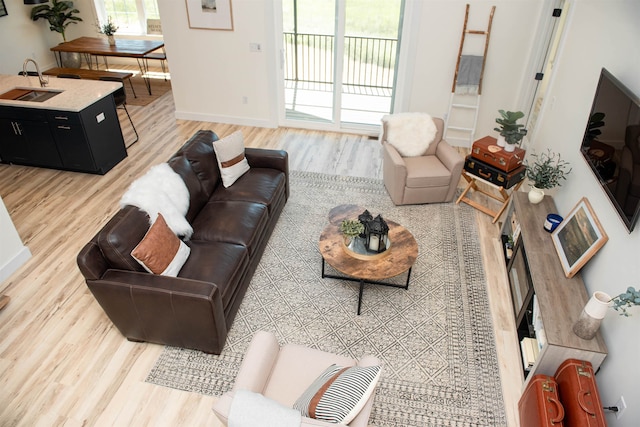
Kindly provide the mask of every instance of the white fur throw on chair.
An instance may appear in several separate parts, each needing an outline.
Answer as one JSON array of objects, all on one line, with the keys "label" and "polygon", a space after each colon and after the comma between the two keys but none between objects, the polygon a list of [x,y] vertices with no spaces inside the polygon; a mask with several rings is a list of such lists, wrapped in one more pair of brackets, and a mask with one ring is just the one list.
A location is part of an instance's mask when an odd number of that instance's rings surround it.
[{"label": "white fur throw on chair", "polygon": [[404,157],[413,157],[423,155],[427,150],[435,138],[437,132],[437,128],[431,116],[425,113],[410,112],[408,113],[400,113],[383,116],[382,120],[386,125],[386,141],[395,147],[400,154]]},{"label": "white fur throw on chair", "polygon": [[193,233],[193,229],[185,217],[189,207],[190,195],[185,183],[179,175],[166,163],[161,163],[150,168],[147,173],[133,182],[120,200],[120,207],[131,205],[147,212],[150,218],[149,224],[153,224],[158,214],[162,214],[169,228],[179,236],[183,236],[188,240]]}]

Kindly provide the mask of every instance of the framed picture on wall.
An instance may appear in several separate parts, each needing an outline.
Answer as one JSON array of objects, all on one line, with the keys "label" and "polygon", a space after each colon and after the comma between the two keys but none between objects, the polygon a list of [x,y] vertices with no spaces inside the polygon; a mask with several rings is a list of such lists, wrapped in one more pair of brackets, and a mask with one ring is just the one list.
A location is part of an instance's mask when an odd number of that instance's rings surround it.
[{"label": "framed picture on wall", "polygon": [[186,4],[189,24],[189,28],[195,28],[219,30],[233,30],[233,26],[231,0],[186,0]]},{"label": "framed picture on wall", "polygon": [[5,0],[0,0],[0,17],[9,15],[8,14],[4,1]]},{"label": "framed picture on wall", "polygon": [[552,239],[564,270],[566,277],[572,278],[607,241],[608,237],[596,216],[587,198],[582,198],[552,234]]}]

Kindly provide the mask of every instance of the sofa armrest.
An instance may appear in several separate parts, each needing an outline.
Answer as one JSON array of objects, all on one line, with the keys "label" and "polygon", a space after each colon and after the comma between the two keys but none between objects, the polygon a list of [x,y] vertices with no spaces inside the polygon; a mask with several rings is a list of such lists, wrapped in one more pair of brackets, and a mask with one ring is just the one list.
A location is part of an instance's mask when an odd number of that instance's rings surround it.
[{"label": "sofa armrest", "polygon": [[274,334],[269,332],[259,331],[255,333],[250,343],[238,372],[233,389],[234,390],[242,389],[260,393],[264,391],[280,351],[280,346]]},{"label": "sofa armrest", "polygon": [[81,272],[86,279],[92,280],[96,280],[102,277],[102,276],[109,268],[108,264],[101,251],[98,244],[95,240],[92,240],[84,246],[77,256],[77,264]]},{"label": "sofa armrest", "polygon": [[161,276],[145,273],[110,269],[99,280],[87,280],[88,287],[109,318],[124,336],[133,341],[143,341],[200,350],[205,352],[219,354],[223,348],[227,333],[226,323],[221,294],[217,286],[212,283],[176,277]]},{"label": "sofa armrest", "polygon": [[407,171],[405,163],[403,159],[395,148],[391,144],[384,142],[383,145],[383,177],[385,186],[391,198],[396,205],[404,203],[403,202],[407,176]]},{"label": "sofa armrest", "polygon": [[462,168],[464,165],[464,159],[462,155],[453,147],[445,140],[441,140],[438,144],[436,154],[437,157],[452,174],[453,175],[458,169],[461,173]]},{"label": "sofa armrest", "polygon": [[[215,414],[224,426],[228,426],[228,418],[232,402],[236,392],[231,391],[224,394],[213,404],[212,409]],[[306,417],[302,416],[300,427],[347,427],[343,424],[331,423]],[[352,426],[353,422],[349,425]]]},{"label": "sofa armrest", "polygon": [[263,168],[269,168],[279,170],[288,175],[289,171],[288,166],[288,154],[285,150],[263,149],[261,148],[245,147],[245,155],[250,167]]}]

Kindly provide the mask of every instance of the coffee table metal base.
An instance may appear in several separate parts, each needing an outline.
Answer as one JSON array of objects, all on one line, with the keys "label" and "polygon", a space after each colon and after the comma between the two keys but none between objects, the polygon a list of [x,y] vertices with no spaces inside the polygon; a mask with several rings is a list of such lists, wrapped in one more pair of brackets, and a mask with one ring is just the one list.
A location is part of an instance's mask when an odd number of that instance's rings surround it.
[{"label": "coffee table metal base", "polygon": [[343,276],[330,274],[325,274],[325,260],[323,257],[322,262],[322,267],[321,278],[329,278],[345,280],[359,282],[359,293],[357,311],[357,315],[361,315],[361,306],[363,294],[364,285],[365,283],[370,284],[386,286],[390,287],[399,288],[407,290],[409,286],[409,283],[411,275],[411,268],[409,268],[407,272],[407,276],[405,285],[393,283],[379,281],[369,280],[347,276]]}]

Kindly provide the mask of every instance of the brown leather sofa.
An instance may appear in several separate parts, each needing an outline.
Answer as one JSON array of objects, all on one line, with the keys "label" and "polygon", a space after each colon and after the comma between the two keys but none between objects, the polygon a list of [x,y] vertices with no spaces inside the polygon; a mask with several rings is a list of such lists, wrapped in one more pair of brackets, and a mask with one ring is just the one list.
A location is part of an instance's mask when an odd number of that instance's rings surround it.
[{"label": "brown leather sofa", "polygon": [[289,195],[288,155],[286,151],[246,148],[245,155],[251,169],[227,189],[222,185],[212,142],[219,138],[212,131],[198,131],[167,163],[182,177],[190,193],[190,205],[186,217],[195,232],[187,243],[192,252],[176,278],[147,273],[130,254],[149,229],[149,216],[134,206],[125,206],[103,227],[79,253],[77,262],[89,288],[112,322],[128,340],[149,342],[199,350],[209,353],[220,354],[237,311],[269,238]]}]

